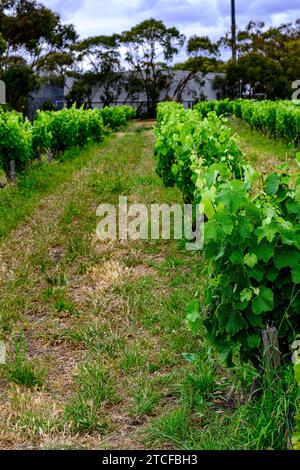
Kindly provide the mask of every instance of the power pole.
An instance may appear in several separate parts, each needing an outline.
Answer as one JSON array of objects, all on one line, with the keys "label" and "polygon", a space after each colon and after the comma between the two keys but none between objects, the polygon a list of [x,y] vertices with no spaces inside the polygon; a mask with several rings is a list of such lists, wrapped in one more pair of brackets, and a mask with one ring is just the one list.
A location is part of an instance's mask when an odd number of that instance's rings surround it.
[{"label": "power pole", "polygon": [[232,25],[231,29],[232,33],[232,58],[235,62],[237,58],[237,53],[236,34],[236,17],[235,0],[231,0],[231,11]]}]

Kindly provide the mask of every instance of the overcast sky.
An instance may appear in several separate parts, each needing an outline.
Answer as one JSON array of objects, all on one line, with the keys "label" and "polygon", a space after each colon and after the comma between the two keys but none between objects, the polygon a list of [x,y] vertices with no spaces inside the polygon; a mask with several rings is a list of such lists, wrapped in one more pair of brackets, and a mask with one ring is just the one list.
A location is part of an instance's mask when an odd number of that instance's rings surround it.
[{"label": "overcast sky", "polygon": [[[84,37],[99,34],[119,33],[144,19],[152,17],[162,20],[169,26],[175,26],[187,35],[197,34],[201,35],[208,34],[215,38],[224,33],[230,27],[230,0],[41,0],[41,2],[60,13],[65,21],[74,23],[80,35]],[[275,24],[300,18],[300,0],[236,0],[237,20],[239,25],[244,25],[250,20],[262,20],[269,24]]]},{"label": "overcast sky", "polygon": [[[175,26],[188,37],[194,34],[201,35],[209,35],[214,41],[230,29],[230,0],[39,0],[44,4],[61,14],[63,21],[73,23],[81,37],[103,34],[120,33],[141,21],[152,17],[163,21],[169,26]],[[242,27],[250,20],[259,20],[264,21],[268,24],[276,25],[284,22],[293,21],[300,17],[300,0],[236,0],[237,20],[238,25]]]}]

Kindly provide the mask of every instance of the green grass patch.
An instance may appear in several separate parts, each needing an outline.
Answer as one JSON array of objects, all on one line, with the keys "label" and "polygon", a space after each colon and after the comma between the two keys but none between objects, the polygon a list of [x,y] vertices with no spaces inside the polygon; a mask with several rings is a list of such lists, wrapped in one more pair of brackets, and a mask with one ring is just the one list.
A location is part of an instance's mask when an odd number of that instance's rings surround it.
[{"label": "green grass patch", "polygon": [[40,388],[44,385],[47,373],[46,369],[39,361],[27,358],[27,349],[25,335],[21,335],[15,339],[15,350],[13,358],[10,360],[3,367],[4,375],[10,382],[30,388],[36,387]]},{"label": "green grass patch", "polygon": [[[0,190],[0,241],[9,235],[11,231],[27,218],[34,209],[39,205],[41,198],[51,194],[60,186],[72,180],[75,172],[88,165],[91,159],[95,158],[95,154],[99,149],[99,145],[91,144],[84,148],[73,148],[65,152],[61,159],[55,160],[50,165],[44,161],[38,164],[36,163],[32,165],[22,174],[18,175],[17,184],[9,186]],[[100,146],[100,148],[106,147],[110,139],[106,138]]]},{"label": "green grass patch", "polygon": [[78,389],[76,395],[70,398],[64,410],[64,418],[74,432],[94,431],[103,432],[108,428],[109,424],[104,412],[104,408],[105,404],[113,404],[117,402],[118,398],[111,378],[108,371],[101,366],[98,362],[91,361],[81,366],[76,381]]}]

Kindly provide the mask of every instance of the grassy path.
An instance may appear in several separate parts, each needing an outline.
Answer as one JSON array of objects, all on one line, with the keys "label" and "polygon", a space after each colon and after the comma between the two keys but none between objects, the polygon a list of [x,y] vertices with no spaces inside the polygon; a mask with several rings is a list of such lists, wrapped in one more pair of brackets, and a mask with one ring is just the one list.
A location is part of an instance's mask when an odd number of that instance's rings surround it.
[{"label": "grassy path", "polygon": [[[270,425],[270,415],[275,409],[283,413],[276,390],[258,403],[249,403],[247,399],[252,381],[252,369],[236,368],[233,372],[223,368],[201,338],[193,338],[185,325],[185,309],[190,300],[203,296],[203,261],[200,253],[192,254],[181,249],[177,242],[100,242],[95,236],[97,206],[104,202],[117,204],[119,195],[127,195],[129,202],[154,203],[168,203],[181,202],[181,196],[176,189],[165,189],[156,174],[153,156],[153,134],[150,128],[131,124],[128,131],[118,133],[99,148],[94,146],[74,155],[73,161],[58,164],[47,179],[46,190],[42,186],[33,190],[34,202],[27,201],[25,193],[14,195],[14,202],[21,202],[21,222],[14,216],[2,224],[3,241],[0,250],[0,339],[5,339],[9,349],[7,366],[0,369],[0,449],[54,449],[58,448],[113,449],[165,448],[206,449],[280,448],[285,445],[285,413],[274,429]],[[6,207],[2,200],[0,206],[5,213]]]},{"label": "grassy path", "polygon": [[[199,260],[188,262],[186,253],[178,253],[176,243],[100,243],[94,235],[97,220],[95,214],[96,208],[100,202],[117,203],[119,194],[128,195],[129,202],[138,201],[143,203],[180,201],[180,195],[174,190],[165,190],[156,176],[153,159],[153,137],[151,131],[132,127],[131,132],[117,134],[108,145],[93,152],[87,164],[40,201],[37,207],[23,225],[19,226],[1,246],[0,297],[0,324],[1,336],[7,339],[11,350],[9,370],[1,381],[1,417],[0,448],[40,448],[62,446],[97,448],[127,448],[143,446],[143,436],[138,432],[149,418],[173,407],[174,397],[170,391],[169,382],[174,386],[174,376],[180,376],[183,360],[180,353],[187,351],[190,337],[183,322],[186,302],[197,290],[196,278]],[[23,349],[26,342],[28,352],[13,356],[13,348]]]},{"label": "grassy path", "polygon": [[263,133],[251,128],[248,124],[241,120],[234,117],[231,117],[228,122],[233,132],[237,134],[242,150],[244,151],[248,161],[257,168],[260,172],[269,172],[276,171],[276,166],[287,163],[289,172],[297,172],[298,168],[296,163],[295,156],[297,149],[292,145],[281,141],[277,141],[264,135]]}]

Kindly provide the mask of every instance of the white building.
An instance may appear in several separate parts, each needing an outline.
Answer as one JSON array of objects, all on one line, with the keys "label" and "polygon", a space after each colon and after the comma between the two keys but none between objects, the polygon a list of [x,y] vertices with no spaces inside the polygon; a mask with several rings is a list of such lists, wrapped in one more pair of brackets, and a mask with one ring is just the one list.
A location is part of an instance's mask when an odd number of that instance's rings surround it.
[{"label": "white building", "polygon": [[[216,76],[224,77],[224,74],[209,73],[205,75],[198,73],[194,75],[187,71],[174,70],[172,78],[165,89],[161,92],[159,100],[162,101],[166,99],[176,99],[182,102],[186,107],[190,107],[201,98],[209,101],[219,99],[219,90],[214,88],[214,83]],[[124,87],[111,105],[119,105],[126,104],[134,106],[140,112],[144,112],[146,109],[147,98],[145,92],[137,92],[133,95],[129,96]],[[101,85],[98,85],[93,88],[91,95],[92,108],[103,108],[103,101],[101,101],[101,97],[103,94],[103,89]],[[74,78],[69,77],[66,79],[65,92],[65,97],[71,89],[74,82]],[[183,88],[181,93],[179,88]]]}]

